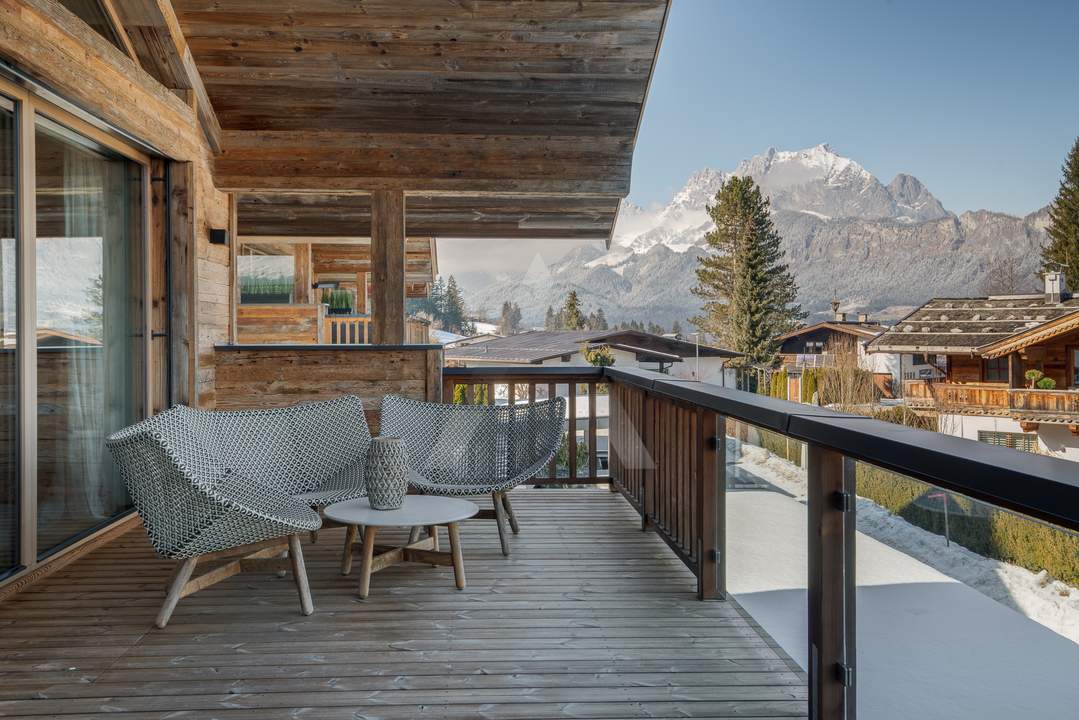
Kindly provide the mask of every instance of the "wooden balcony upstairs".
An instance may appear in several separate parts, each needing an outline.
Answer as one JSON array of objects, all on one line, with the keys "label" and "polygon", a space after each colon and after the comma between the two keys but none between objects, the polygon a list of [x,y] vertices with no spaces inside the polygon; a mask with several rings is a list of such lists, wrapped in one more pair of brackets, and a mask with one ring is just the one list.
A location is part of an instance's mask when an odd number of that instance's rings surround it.
[{"label": "wooden balcony upstairs", "polygon": [[154,557],[141,525],[0,605],[0,715],[22,717],[225,718],[271,720],[278,718],[453,718],[806,717],[806,676],[733,600],[699,602],[695,577],[656,534],[640,532],[640,516],[622,497],[603,488],[520,489],[512,496],[522,527],[509,558],[502,556],[493,526],[479,520],[462,526],[468,588],[455,591],[450,569],[403,564],[374,574],[369,599],[356,598],[357,569],[349,578],[339,574],[344,530],[323,531],[316,544],[303,546],[316,608],[310,618],[299,615],[292,580],[268,574],[240,574],[181,601],[169,625],[160,631],[152,624],[174,564]]},{"label": "wooden balcony upstairs", "polygon": [[910,406],[920,408],[932,408],[944,412],[1008,417],[1025,422],[1041,422],[1073,425],[1079,422],[1079,389],[1058,389],[1048,390],[1025,388],[1010,388],[1002,384],[976,383],[965,384],[953,383],[938,383],[922,380],[904,381],[904,396]]}]

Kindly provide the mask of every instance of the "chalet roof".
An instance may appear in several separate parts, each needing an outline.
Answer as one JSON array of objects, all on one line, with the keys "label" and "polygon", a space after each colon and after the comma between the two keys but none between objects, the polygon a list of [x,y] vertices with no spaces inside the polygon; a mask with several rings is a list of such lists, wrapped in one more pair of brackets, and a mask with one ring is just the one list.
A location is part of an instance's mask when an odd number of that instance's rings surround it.
[{"label": "chalet roof", "polygon": [[782,341],[802,336],[823,329],[829,329],[834,331],[851,335],[864,340],[872,339],[888,328],[877,323],[852,321],[823,321],[810,325],[801,327],[779,336],[778,340]]},{"label": "chalet roof", "polygon": [[1079,308],[1079,298],[1073,298],[1054,303],[1047,302],[1044,294],[1032,295],[994,296],[970,298],[935,298],[908,315],[871,342],[867,348],[869,352],[920,352],[980,355],[989,348],[1076,312]]},{"label": "chalet roof", "polygon": [[[606,344],[644,355],[653,355],[666,361],[696,356],[699,347],[694,343],[644,332],[628,330],[581,330],[577,331],[532,331],[459,347],[447,348],[444,354],[447,360],[477,360],[518,364],[537,364],[545,360],[578,352],[583,344],[593,345]],[[739,353],[706,345],[699,345],[700,357],[739,357]]]}]

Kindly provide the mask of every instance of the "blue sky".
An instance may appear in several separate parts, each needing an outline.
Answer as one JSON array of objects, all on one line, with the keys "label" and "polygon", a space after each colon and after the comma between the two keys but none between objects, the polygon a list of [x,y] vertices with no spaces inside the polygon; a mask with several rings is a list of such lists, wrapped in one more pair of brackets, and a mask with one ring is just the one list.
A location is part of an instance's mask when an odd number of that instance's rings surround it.
[{"label": "blue sky", "polygon": [[919,177],[950,211],[987,208],[1022,215],[1047,204],[1056,193],[1063,159],[1079,133],[1079,0],[675,0],[637,144],[630,200],[642,205],[666,202],[692,172],[706,166],[730,170],[741,160],[769,148],[800,149],[828,141],[838,153],[857,160],[886,184],[900,171]]}]

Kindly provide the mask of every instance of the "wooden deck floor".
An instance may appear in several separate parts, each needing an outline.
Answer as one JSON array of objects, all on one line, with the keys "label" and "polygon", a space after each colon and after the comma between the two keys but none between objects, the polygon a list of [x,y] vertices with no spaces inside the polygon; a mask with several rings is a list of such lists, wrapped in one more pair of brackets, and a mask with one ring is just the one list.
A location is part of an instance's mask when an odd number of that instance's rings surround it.
[{"label": "wooden deck floor", "polygon": [[477,520],[462,526],[469,588],[455,591],[450,569],[406,564],[375,574],[369,600],[355,598],[356,568],[348,579],[338,573],[343,530],[326,531],[305,552],[316,608],[314,616],[301,617],[292,579],[245,573],[181,601],[169,626],[161,631],[152,626],[172,564],[153,557],[142,530],[130,532],[0,606],[0,715],[77,718],[221,718],[251,720],[345,718],[573,718],[805,717],[805,677],[734,603],[696,601],[694,578],[656,536],[640,532],[638,517],[620,497],[603,490],[520,490],[511,496],[523,527],[509,559],[500,554],[494,524]]}]

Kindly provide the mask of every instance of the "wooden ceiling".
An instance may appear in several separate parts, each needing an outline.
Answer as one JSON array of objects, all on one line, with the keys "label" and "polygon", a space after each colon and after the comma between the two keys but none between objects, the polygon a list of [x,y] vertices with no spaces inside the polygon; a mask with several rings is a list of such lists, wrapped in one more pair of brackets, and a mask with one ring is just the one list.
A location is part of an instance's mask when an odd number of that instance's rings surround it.
[{"label": "wooden ceiling", "polygon": [[[198,77],[188,76],[188,85],[204,91],[220,130],[214,177],[220,189],[246,193],[316,193],[323,199],[381,189],[402,189],[408,194],[408,234],[479,237],[609,237],[619,200],[628,193],[634,143],[668,8],[668,0],[171,0],[182,35],[177,64],[190,52]],[[326,220],[363,223],[363,202],[349,205]],[[305,214],[305,204],[294,198],[297,214]]]}]

